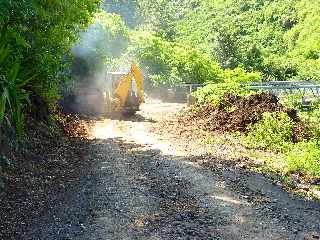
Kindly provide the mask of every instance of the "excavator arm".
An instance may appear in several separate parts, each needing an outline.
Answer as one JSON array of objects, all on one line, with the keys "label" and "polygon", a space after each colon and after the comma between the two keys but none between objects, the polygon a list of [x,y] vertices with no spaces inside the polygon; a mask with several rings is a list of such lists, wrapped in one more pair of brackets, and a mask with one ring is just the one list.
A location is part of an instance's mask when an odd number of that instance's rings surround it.
[{"label": "excavator arm", "polygon": [[120,78],[119,82],[116,87],[115,92],[115,97],[119,99],[119,103],[117,105],[114,109],[116,111],[123,111],[130,96],[130,92],[132,91],[133,81],[135,81],[137,90],[137,101],[134,105],[136,106],[126,106],[129,108],[137,106],[144,102],[144,94],[143,77],[141,72],[137,66],[136,64],[132,64],[130,72],[126,75],[121,78]]},{"label": "excavator arm", "polygon": [[138,94],[138,98],[140,103],[144,103],[144,93],[143,78],[142,74],[140,70],[137,66],[136,64],[132,64],[131,68],[131,72],[133,75],[135,79],[137,87]]}]

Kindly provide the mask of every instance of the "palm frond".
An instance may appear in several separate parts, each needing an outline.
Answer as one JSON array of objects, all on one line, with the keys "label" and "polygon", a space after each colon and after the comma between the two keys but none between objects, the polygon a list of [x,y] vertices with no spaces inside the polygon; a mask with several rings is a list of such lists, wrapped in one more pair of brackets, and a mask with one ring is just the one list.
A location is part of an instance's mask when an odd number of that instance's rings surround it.
[{"label": "palm frond", "polygon": [[1,125],[4,119],[6,110],[7,103],[9,102],[9,95],[7,90],[6,87],[3,91],[3,92],[0,99],[0,125]]},{"label": "palm frond", "polygon": [[8,75],[8,81],[12,83],[14,83],[16,80],[18,76],[20,68],[20,64],[18,63],[14,63]]},{"label": "palm frond", "polygon": [[10,47],[8,46],[3,45],[0,49],[0,64],[1,64],[6,60],[9,55],[10,51]]}]

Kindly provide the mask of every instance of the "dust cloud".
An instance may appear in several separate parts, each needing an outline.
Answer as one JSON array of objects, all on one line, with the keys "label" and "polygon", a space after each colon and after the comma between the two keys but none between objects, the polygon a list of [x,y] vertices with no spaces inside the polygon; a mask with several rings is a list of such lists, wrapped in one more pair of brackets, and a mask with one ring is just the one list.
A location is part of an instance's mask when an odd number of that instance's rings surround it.
[{"label": "dust cloud", "polygon": [[[73,80],[70,86],[64,95],[64,107],[69,112],[84,113],[90,115],[94,115],[103,113],[105,109],[105,102],[106,92],[112,88],[112,80],[106,76],[108,72],[127,72],[130,66],[125,65],[119,66],[115,63],[123,53],[123,49],[121,49],[117,46],[118,42],[115,42],[111,35],[98,19],[96,22],[89,26],[87,30],[81,32],[79,40],[72,49],[72,52],[74,59],[71,72]],[[125,38],[119,41],[126,42]]]}]

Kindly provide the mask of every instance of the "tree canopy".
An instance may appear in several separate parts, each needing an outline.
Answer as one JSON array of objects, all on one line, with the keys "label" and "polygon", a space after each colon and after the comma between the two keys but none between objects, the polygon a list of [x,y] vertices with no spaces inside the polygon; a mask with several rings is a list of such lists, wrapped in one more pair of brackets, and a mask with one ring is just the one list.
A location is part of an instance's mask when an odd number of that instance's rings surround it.
[{"label": "tree canopy", "polygon": [[23,126],[23,114],[27,104],[31,107],[38,107],[40,106],[32,101],[41,98],[45,105],[50,105],[57,99],[59,83],[68,77],[68,71],[70,60],[70,50],[72,46],[78,38],[78,33],[82,30],[86,28],[91,21],[94,13],[99,5],[99,0],[80,0],[72,1],[50,0],[43,1],[33,0],[29,1],[23,0],[21,1],[0,1],[0,86],[0,125],[7,115],[7,120],[13,122],[16,127],[17,132],[21,133]]},{"label": "tree canopy", "polygon": [[174,1],[168,0],[152,1],[136,0],[135,5],[135,16],[139,16],[140,22],[136,29],[147,29],[165,41],[177,43],[184,46],[189,46],[207,54],[224,69],[242,67],[249,71],[259,71],[263,73],[265,80],[287,80],[291,79],[310,80],[319,80],[319,48],[320,40],[319,36],[320,22],[318,13],[320,9],[319,3],[311,0],[271,0],[267,1],[255,0],[212,0]]}]

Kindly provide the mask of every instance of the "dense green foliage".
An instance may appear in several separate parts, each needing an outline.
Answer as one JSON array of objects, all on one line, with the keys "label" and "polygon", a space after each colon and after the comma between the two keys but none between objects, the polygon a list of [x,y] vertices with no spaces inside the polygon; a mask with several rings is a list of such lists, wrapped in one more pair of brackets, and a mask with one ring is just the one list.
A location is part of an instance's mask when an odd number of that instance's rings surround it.
[{"label": "dense green foliage", "polygon": [[221,70],[217,63],[206,54],[196,49],[173,42],[168,41],[163,38],[146,31],[132,33],[131,44],[131,52],[138,60],[141,65],[149,74],[149,76],[155,85],[163,84],[164,85],[171,85],[179,83],[195,83],[216,82],[220,80]]},{"label": "dense green foliage", "polygon": [[122,17],[124,20],[127,26],[132,28],[138,25],[141,19],[139,10],[138,9],[138,1],[136,0],[108,0],[103,2],[103,9],[107,12],[116,14]]},{"label": "dense green foliage", "polygon": [[[34,98],[42,98],[45,104],[53,103],[57,99],[59,83],[68,77],[66,73],[70,57],[70,50],[72,46],[77,39],[79,31],[83,29],[90,23],[93,12],[98,8],[99,0],[59,1],[61,0],[47,1],[30,0],[32,1],[0,1],[0,50],[0,92],[1,104],[0,109],[1,121],[6,118],[8,123],[13,123],[19,136],[22,134],[23,124],[23,113],[26,109],[26,104],[33,102]],[[33,104],[32,107],[39,107],[38,104]]]},{"label": "dense green foliage", "polygon": [[[245,137],[246,145],[251,148],[260,148],[284,153],[283,159],[287,166],[287,170],[290,172],[294,172],[298,171],[315,177],[319,177],[320,171],[319,149],[320,131],[320,124],[319,103],[314,103],[308,111],[301,111],[299,112],[300,124],[305,128],[298,130],[305,132],[300,132],[304,138],[299,138],[297,143],[293,141],[294,128],[297,127],[286,113],[265,113],[262,120],[250,127],[248,135]],[[295,96],[290,96],[290,95],[281,101],[287,105],[299,111],[302,109],[300,101],[299,95]]]},{"label": "dense green foliage", "polygon": [[[0,50],[0,72],[2,73],[0,76],[0,90],[1,94],[0,99],[0,127],[3,123],[5,119],[7,125],[11,125],[11,121],[14,125],[16,130],[17,135],[20,136],[22,135],[24,126],[24,116],[23,109],[26,105],[30,103],[29,95],[30,93],[23,88],[33,79],[27,73],[22,71],[20,64],[16,62],[12,66],[5,64],[8,60],[11,53],[9,46],[4,44]],[[5,114],[8,113],[8,115]]]},{"label": "dense green foliage", "polygon": [[305,141],[295,144],[295,145],[291,150],[286,153],[286,157],[285,157],[288,164],[288,170],[294,172],[299,171],[304,173],[313,175],[317,177],[320,177],[320,149],[319,142],[314,140],[310,141]]},{"label": "dense green foliage", "polygon": [[164,36],[168,39],[194,47],[208,54],[217,61],[224,68],[233,68],[241,66],[249,70],[257,70],[264,73],[265,78],[281,80],[293,78],[319,80],[319,64],[320,24],[319,17],[320,3],[310,0],[276,0],[269,1],[247,0],[208,1],[204,0],[192,1],[168,1],[159,1],[138,1],[147,22],[156,27],[157,33]]},{"label": "dense green foliage", "polygon": [[[219,107],[225,93],[244,96],[252,93],[241,86],[242,82],[277,80],[313,80],[320,81],[320,2],[311,0],[184,0],[175,1],[171,0],[152,1],[142,0],[116,0],[104,1],[103,7],[108,13],[97,11],[101,0],[44,0],[23,1],[0,1],[0,124],[14,125],[17,135],[22,135],[24,123],[24,114],[30,109],[36,111],[40,104],[36,100],[40,97],[46,107],[52,106],[59,97],[58,90],[63,81],[72,77],[76,80],[90,79],[96,74],[117,62],[124,65],[136,60],[155,86],[185,83],[204,83],[208,85],[195,94],[201,104],[209,101]],[[287,145],[291,144],[292,122],[285,114],[266,114],[260,122],[253,126],[247,138],[249,142],[255,142],[255,147],[285,151]],[[319,138],[320,109],[315,105],[310,113],[300,113],[300,118],[310,126],[311,140],[293,145],[293,152],[286,157],[291,169],[308,171],[313,166],[319,166],[318,153],[316,142]],[[302,110],[297,100],[301,97],[295,96],[283,102],[287,105]],[[307,163],[301,163],[304,158],[309,159]]]},{"label": "dense green foliage", "polygon": [[187,15],[194,7],[198,1],[196,0],[175,0],[177,1],[169,0],[163,0],[159,1],[151,0],[153,1],[143,0],[138,0],[138,8],[143,20],[143,24],[147,26],[147,28],[157,32],[157,34],[161,35],[169,40],[175,40],[176,34],[176,26],[179,21],[184,21]]},{"label": "dense green foliage", "polygon": [[[122,15],[129,27],[139,29],[132,33],[133,38],[131,44],[135,50],[133,56],[149,73],[153,82],[160,84],[171,84],[185,82],[206,82],[210,79],[217,81],[216,76],[208,77],[213,64],[225,69],[243,68],[247,71],[260,71],[263,75],[263,80],[287,80],[291,79],[308,80],[319,80],[320,62],[319,50],[320,46],[320,23],[318,13],[320,9],[320,3],[309,0],[272,0],[268,1],[252,0],[215,0],[211,1],[205,0],[194,0],[190,1],[182,0],[174,1],[170,0],[154,1],[139,0],[131,1],[112,0],[104,3],[105,10]],[[205,68],[208,74],[193,74],[194,67],[190,66],[195,59],[202,64],[201,69]],[[188,60],[186,55],[192,55]],[[184,59],[180,60],[181,53]],[[195,65],[196,70],[200,67]]]},{"label": "dense green foliage", "polygon": [[223,100],[226,93],[234,94],[232,95],[237,96],[247,96],[254,93],[241,84],[243,83],[250,82],[257,82],[261,81],[261,75],[257,72],[251,72],[249,73],[244,70],[239,68],[232,70],[227,70],[221,71],[219,76],[220,78],[220,83],[214,84],[208,84],[204,87],[195,92],[194,94],[197,99],[198,104],[203,104],[209,102],[214,106],[219,107]]}]

